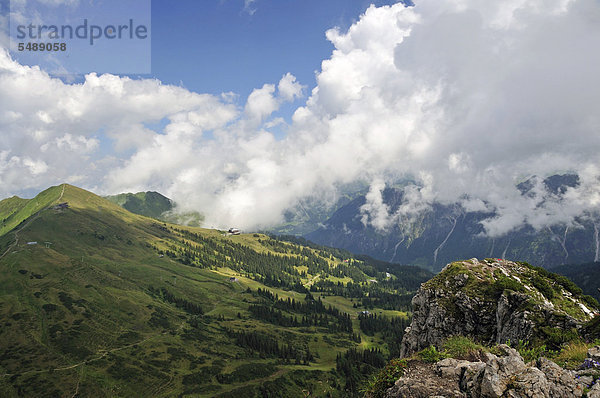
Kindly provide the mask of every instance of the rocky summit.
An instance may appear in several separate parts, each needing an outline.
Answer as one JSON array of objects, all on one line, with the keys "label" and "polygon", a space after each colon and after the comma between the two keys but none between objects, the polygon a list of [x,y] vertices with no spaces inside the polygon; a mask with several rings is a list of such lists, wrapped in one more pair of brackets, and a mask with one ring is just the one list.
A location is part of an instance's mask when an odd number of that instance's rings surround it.
[{"label": "rocky summit", "polygon": [[[556,353],[569,342],[579,341],[584,350],[588,347],[582,342],[597,337],[596,327],[599,311],[599,304],[566,278],[526,263],[491,258],[480,260],[474,259],[450,263],[437,276],[422,284],[412,301],[413,311],[412,323],[407,329],[401,345],[401,365],[394,384],[379,395],[388,398],[406,397],[419,398],[423,397],[470,398],[531,397],[560,398],[575,397],[600,398],[600,346],[590,348],[583,364],[580,355],[573,358],[578,362],[564,368],[544,357],[543,353]],[[451,341],[471,344],[470,348],[453,358],[448,348]],[[566,366],[565,357],[559,362]]]},{"label": "rocky summit", "polygon": [[423,398],[427,397],[464,398],[496,398],[505,397],[566,398],[577,397],[600,398],[600,383],[595,383],[590,387],[592,376],[579,376],[578,372],[566,370],[544,357],[527,364],[516,350],[503,344],[497,347],[498,355],[486,352],[481,360],[474,362],[449,358],[444,359],[434,364],[412,362],[404,374],[385,394],[385,398]]},{"label": "rocky summit", "polygon": [[469,337],[483,344],[489,345],[510,342],[542,342],[552,349],[580,334],[584,324],[598,314],[597,302],[588,296],[583,295],[581,289],[565,278],[529,264],[501,259],[491,259],[479,260],[474,258],[469,260],[450,263],[436,276],[422,285],[412,301],[413,319],[402,340],[401,355],[405,357],[432,345],[438,347],[449,337],[460,335]]}]

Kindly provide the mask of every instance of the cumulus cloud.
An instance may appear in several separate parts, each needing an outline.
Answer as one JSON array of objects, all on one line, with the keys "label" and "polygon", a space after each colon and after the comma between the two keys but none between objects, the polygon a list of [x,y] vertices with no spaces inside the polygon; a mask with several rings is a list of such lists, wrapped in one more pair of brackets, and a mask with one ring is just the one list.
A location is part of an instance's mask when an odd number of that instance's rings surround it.
[{"label": "cumulus cloud", "polygon": [[[464,210],[494,212],[495,216],[483,222],[488,235],[499,236],[524,223],[541,229],[555,223],[574,224],[578,215],[597,213],[599,199],[600,90],[600,4],[594,0],[525,0],[506,2],[420,0],[413,8],[399,4],[368,8],[348,30],[330,29],[325,36],[335,47],[330,57],[323,61],[316,82],[304,104],[296,109],[284,139],[276,139],[270,129],[282,123],[276,112],[283,103],[301,99],[305,88],[290,74],[255,89],[243,104],[233,93],[218,97],[194,93],[153,80],[136,80],[110,75],[87,75],[82,84],[65,84],[40,70],[19,65],[0,51],[0,176],[5,193],[71,178],[106,193],[156,189],[206,216],[207,226],[268,227],[282,220],[284,212],[305,200],[334,197],[337,188],[358,181],[371,185],[361,220],[381,229],[406,221],[436,202],[461,205]],[[580,174],[580,183],[559,197],[548,191],[540,181],[544,176],[566,172]],[[385,185],[407,178],[415,182],[405,188],[405,201],[393,215],[380,196]],[[540,176],[529,195],[522,195],[515,185],[534,175]]]},{"label": "cumulus cloud", "polygon": [[248,14],[252,16],[257,10],[257,8],[255,6],[256,0],[244,0],[244,11],[248,13]]},{"label": "cumulus cloud", "polygon": [[290,73],[286,73],[279,82],[278,86],[278,90],[280,95],[284,101],[292,101],[296,99],[301,97],[304,87],[297,81],[295,76]]}]

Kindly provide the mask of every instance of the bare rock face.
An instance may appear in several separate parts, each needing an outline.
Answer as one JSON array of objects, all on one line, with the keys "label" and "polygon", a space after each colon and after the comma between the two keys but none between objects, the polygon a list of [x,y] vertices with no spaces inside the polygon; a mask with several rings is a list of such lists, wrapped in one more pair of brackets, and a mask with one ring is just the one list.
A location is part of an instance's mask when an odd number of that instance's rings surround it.
[{"label": "bare rock face", "polygon": [[587,397],[590,398],[600,398],[600,383],[596,383],[590,390],[587,394]]},{"label": "bare rock face", "polygon": [[600,364],[600,346],[596,346],[594,347],[589,349],[587,355],[587,357],[594,361],[599,362]]},{"label": "bare rock face", "polygon": [[588,304],[569,290],[569,286],[560,279],[527,264],[497,259],[482,260],[472,259],[449,264],[438,275],[422,285],[412,301],[413,319],[404,336],[401,347],[401,356],[406,357],[431,345],[438,347],[449,337],[457,335],[468,336],[485,344],[495,344],[509,342],[527,341],[540,336],[539,330],[549,331],[553,329],[563,331],[575,330],[598,313],[597,308],[589,308]]},{"label": "bare rock face", "polygon": [[394,386],[387,391],[386,398],[407,397],[422,398],[435,396],[469,398],[498,398],[502,397],[521,398],[529,397],[544,398],[563,398],[582,397],[585,385],[577,378],[575,373],[561,368],[554,363],[544,358],[533,364],[525,364],[522,358],[517,351],[505,345],[500,345],[499,349],[504,354],[499,356],[487,353],[484,361],[475,362],[446,359],[430,365],[421,363],[411,364],[404,376],[397,381]]}]

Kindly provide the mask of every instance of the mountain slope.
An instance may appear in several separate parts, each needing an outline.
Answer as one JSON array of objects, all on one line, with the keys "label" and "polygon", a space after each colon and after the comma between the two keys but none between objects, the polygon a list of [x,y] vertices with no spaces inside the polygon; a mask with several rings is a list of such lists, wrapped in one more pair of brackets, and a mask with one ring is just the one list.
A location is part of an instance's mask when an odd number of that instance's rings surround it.
[{"label": "mountain slope", "polygon": [[4,235],[28,218],[47,207],[52,203],[58,203],[63,193],[62,188],[59,186],[52,187],[42,192],[33,199],[28,200],[15,197],[6,199],[0,202],[0,214],[2,218],[2,224],[0,228],[0,236]]},{"label": "mountain slope", "polygon": [[559,266],[551,269],[552,272],[565,276],[571,280],[581,288],[585,294],[592,296],[600,301],[600,262],[593,262],[595,263],[578,264],[574,264]]},{"label": "mountain slope", "polygon": [[160,218],[162,214],[173,209],[173,201],[157,192],[149,191],[148,192],[130,193],[126,193],[104,197],[108,200],[124,208],[133,213],[155,218]]},{"label": "mountain slope", "polygon": [[[307,247],[258,234],[233,236],[217,231],[168,224],[136,214],[91,193],[66,184],[49,189],[28,202],[8,201],[0,210],[20,221],[0,238],[0,244],[0,396],[207,396],[275,396],[273,391],[291,397],[304,397],[303,389],[315,396],[354,396],[357,387],[348,382],[350,375],[336,370],[336,361],[349,350],[379,348],[368,355],[380,358],[399,349],[398,343],[409,320],[406,315],[413,292],[425,278],[404,283],[391,270],[389,275],[360,260],[331,249]],[[378,325],[398,324],[398,334],[385,334],[372,323],[376,320]],[[372,365],[362,363],[360,369],[373,369]],[[367,309],[374,315],[359,315]]]},{"label": "mountain slope", "polygon": [[177,208],[177,204],[170,199],[157,192],[149,191],[145,192],[139,192],[135,194],[127,193],[104,197],[108,200],[120,206],[133,213],[172,223],[196,227],[200,227],[204,218],[198,211],[181,211]]}]

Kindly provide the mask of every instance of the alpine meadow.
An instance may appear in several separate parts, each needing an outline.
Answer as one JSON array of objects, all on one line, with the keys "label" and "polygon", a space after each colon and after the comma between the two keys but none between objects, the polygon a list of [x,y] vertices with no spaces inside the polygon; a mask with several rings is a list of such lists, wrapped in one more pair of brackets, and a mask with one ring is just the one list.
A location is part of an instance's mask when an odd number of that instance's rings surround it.
[{"label": "alpine meadow", "polygon": [[359,0],[0,0],[0,398],[600,398],[600,0]]}]

